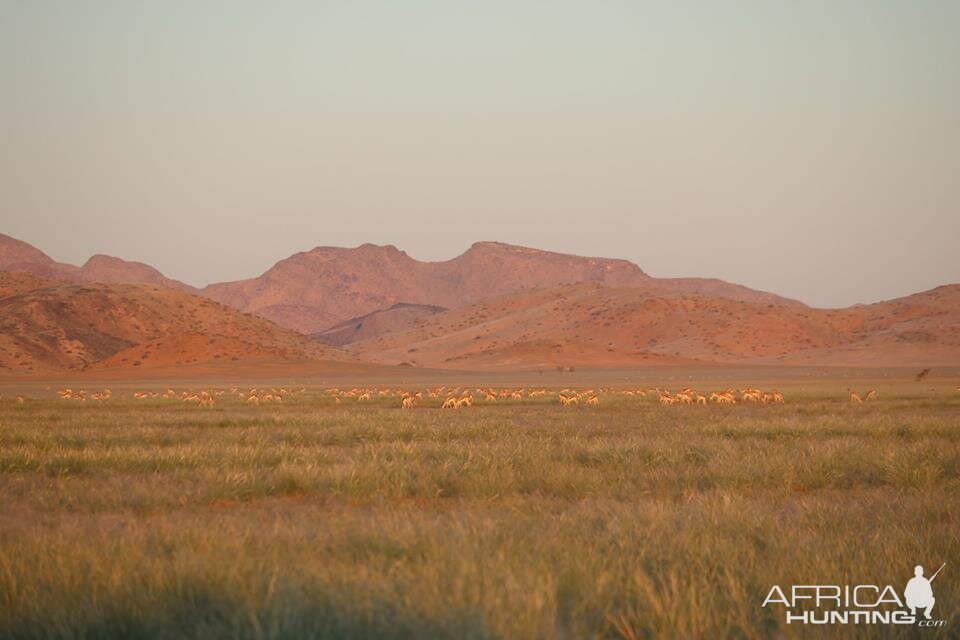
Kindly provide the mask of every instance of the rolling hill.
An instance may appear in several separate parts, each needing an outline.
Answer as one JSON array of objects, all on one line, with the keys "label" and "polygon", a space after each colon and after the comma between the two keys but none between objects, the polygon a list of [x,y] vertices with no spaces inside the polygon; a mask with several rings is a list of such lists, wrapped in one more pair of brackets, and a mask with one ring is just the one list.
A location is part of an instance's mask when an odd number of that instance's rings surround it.
[{"label": "rolling hill", "polygon": [[356,342],[363,341],[385,334],[413,328],[431,316],[444,312],[445,308],[428,305],[419,305],[404,303],[397,303],[387,309],[370,313],[335,325],[326,330],[313,334],[312,338],[332,346],[341,346]]},{"label": "rolling hill", "polygon": [[799,302],[717,280],[697,279],[658,279],[649,277],[636,265],[624,260],[582,257],[493,242],[477,242],[459,257],[440,262],[417,261],[395,247],[366,244],[354,249],[321,247],[283,259],[258,278],[210,285],[202,290],[202,294],[230,306],[271,319],[278,324],[309,334],[321,332],[341,322],[403,303],[454,308],[508,293],[552,287],[565,283],[596,283],[612,286],[630,286],[642,288],[652,294],[694,292],[708,289],[714,297],[802,306]]},{"label": "rolling hill", "polygon": [[200,291],[168,278],[149,265],[96,255],[80,267],[59,263],[31,245],[0,234],[0,372],[32,373],[62,370],[144,370],[236,363],[288,363],[355,360],[373,365],[407,365],[463,369],[536,369],[560,367],[629,367],[662,364],[849,365],[870,366],[960,364],[960,285],[949,285],[902,298],[843,309],[813,309],[795,301],[718,280],[695,278],[655,279],[628,261],[574,256],[492,242],[479,242],[451,261],[421,262],[392,246],[363,245],[353,249],[321,247],[284,259],[258,278],[211,285]]},{"label": "rolling hill", "polygon": [[243,314],[212,301],[173,289],[151,285],[59,285],[15,292],[0,299],[0,370],[9,373],[33,373],[118,367],[140,370],[164,366],[183,367],[213,363],[296,362],[343,358],[339,352],[260,318]]},{"label": "rolling hill", "polygon": [[415,327],[347,345],[347,350],[359,357],[386,364],[408,363],[420,366],[466,368],[624,367],[675,362],[762,364],[881,364],[960,363],[960,285],[948,286],[901,299],[841,310],[821,310],[793,305],[780,305],[687,295],[653,296],[645,289],[580,284],[498,297],[432,316]]},{"label": "rolling hill", "polygon": [[0,233],[0,270],[11,272],[25,272],[39,277],[73,283],[138,284],[153,284],[193,293],[198,292],[195,288],[178,281],[166,277],[156,269],[143,263],[127,261],[120,258],[103,255],[93,255],[81,267],[55,261],[40,250],[26,243],[6,235]]}]

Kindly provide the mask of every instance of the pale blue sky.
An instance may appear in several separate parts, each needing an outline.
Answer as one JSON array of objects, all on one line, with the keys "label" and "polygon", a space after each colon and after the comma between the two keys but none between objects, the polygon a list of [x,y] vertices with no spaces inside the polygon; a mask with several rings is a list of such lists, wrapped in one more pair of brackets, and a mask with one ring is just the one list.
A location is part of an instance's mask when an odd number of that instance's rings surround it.
[{"label": "pale blue sky", "polygon": [[60,260],[78,262],[97,252],[145,261],[191,284],[254,276],[293,252],[321,245],[395,244],[418,259],[448,259],[478,240],[498,240],[566,252],[628,258],[655,276],[715,276],[829,307],[889,298],[960,279],[960,2],[536,2],[60,2],[0,0],[0,230],[35,244]]}]

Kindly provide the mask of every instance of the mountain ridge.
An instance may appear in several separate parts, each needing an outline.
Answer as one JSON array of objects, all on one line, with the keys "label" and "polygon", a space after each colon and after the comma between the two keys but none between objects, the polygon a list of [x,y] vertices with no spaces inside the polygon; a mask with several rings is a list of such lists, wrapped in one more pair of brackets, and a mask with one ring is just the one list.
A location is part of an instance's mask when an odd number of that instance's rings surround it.
[{"label": "mountain ridge", "polygon": [[419,261],[392,245],[379,246],[367,243],[354,248],[319,247],[284,258],[257,277],[208,285],[200,293],[217,301],[270,319],[284,326],[309,334],[317,333],[349,319],[387,308],[399,302],[452,308],[494,296],[526,289],[536,289],[568,283],[592,282],[615,286],[644,286],[652,293],[686,292],[708,288],[717,296],[803,306],[801,302],[717,280],[701,279],[659,279],[650,277],[637,265],[626,260],[572,255],[491,241],[474,242],[460,255],[441,261]]},{"label": "mountain ridge", "polygon": [[630,261],[569,255],[489,241],[477,242],[450,260],[420,262],[395,246],[367,244],[352,248],[318,246],[280,260],[260,276],[196,289],[168,278],[149,265],[97,254],[80,266],[59,263],[31,245],[0,234],[0,371],[100,369],[140,371],[162,365],[172,369],[205,363],[272,362],[278,366],[329,359],[374,366],[406,365],[458,369],[570,367],[628,367],[670,364],[830,365],[960,364],[960,285],[947,285],[903,297],[840,309],[816,309],[777,295],[710,278],[654,278]]}]

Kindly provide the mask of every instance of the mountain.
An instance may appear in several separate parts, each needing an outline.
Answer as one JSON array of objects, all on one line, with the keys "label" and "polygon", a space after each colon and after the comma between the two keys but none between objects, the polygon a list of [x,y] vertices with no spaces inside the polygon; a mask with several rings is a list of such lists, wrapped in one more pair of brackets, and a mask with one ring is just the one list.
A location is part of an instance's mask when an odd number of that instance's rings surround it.
[{"label": "mountain", "polygon": [[651,294],[668,294],[708,290],[715,296],[733,299],[801,306],[798,302],[716,280],[651,278],[636,265],[624,260],[582,257],[493,242],[477,242],[461,255],[448,261],[434,262],[418,261],[393,246],[363,245],[354,249],[319,247],[307,252],[299,253],[279,262],[259,277],[246,280],[214,284],[202,289],[202,294],[232,307],[268,318],[281,325],[305,333],[317,333],[346,320],[389,308],[399,302],[453,308],[502,294],[552,287],[565,283],[597,283],[615,287],[630,286],[642,288]]},{"label": "mountain", "polygon": [[825,312],[835,318],[841,318],[849,329],[850,339],[839,346],[810,348],[787,355],[780,361],[794,364],[879,366],[892,364],[921,366],[960,363],[960,285],[944,285],[931,290],[892,300]]},{"label": "mountain", "polygon": [[144,263],[128,261],[115,257],[97,254],[91,257],[80,269],[80,276],[83,282],[95,282],[111,284],[152,284],[181,290],[193,293],[198,292],[195,288],[178,281],[165,277],[160,271]]},{"label": "mountain", "polygon": [[340,323],[321,332],[315,333],[311,337],[326,344],[339,347],[352,343],[367,340],[384,334],[411,329],[429,317],[445,311],[444,307],[398,303],[387,309],[377,311]]},{"label": "mountain", "polygon": [[0,233],[0,270],[10,270],[9,266],[20,264],[35,264],[40,265],[54,263],[53,259],[38,249],[27,243],[11,237],[7,235]]},{"label": "mountain", "polygon": [[819,310],[796,305],[782,305],[687,295],[653,296],[644,288],[579,284],[497,297],[432,316],[410,329],[347,345],[353,355],[379,363],[470,369],[483,368],[626,367],[672,362],[779,364],[960,364],[960,285],[947,286],[906,298],[842,310]]},{"label": "mountain", "polygon": [[232,364],[256,362],[298,362],[340,358],[342,354],[292,331],[283,329],[266,320],[241,313],[212,301],[173,289],[151,285],[80,285],[56,284],[0,297],[0,372],[31,373],[98,368],[126,368],[133,371],[165,366],[180,368],[213,363]]},{"label": "mountain", "polygon": [[39,277],[71,283],[153,284],[202,295],[242,311],[249,312],[305,334],[316,334],[353,318],[389,309],[397,303],[453,308],[503,294],[555,286],[565,283],[592,283],[643,288],[652,295],[695,294],[764,303],[801,305],[795,301],[722,281],[696,278],[662,279],[649,277],[636,265],[625,260],[583,257],[494,242],[476,242],[460,256],[441,262],[418,261],[393,246],[362,245],[356,248],[320,247],[285,258],[257,278],[212,284],[201,291],[165,276],[150,265],[97,254],[80,266],[57,262],[35,247],[0,233],[0,270],[28,272]]},{"label": "mountain", "polygon": [[960,285],[950,285],[898,299],[834,310],[813,309],[795,301],[718,280],[695,278],[653,278],[628,261],[574,256],[493,242],[478,242],[457,258],[438,262],[417,261],[393,246],[363,245],[353,249],[321,247],[283,259],[258,278],[211,285],[200,291],[170,279],[148,265],[97,255],[79,267],[58,262],[26,243],[0,235],[0,371],[17,372],[92,369],[138,370],[235,362],[280,363],[355,360],[380,365],[406,364],[463,369],[576,367],[628,367],[663,363],[868,366],[960,364]]},{"label": "mountain", "polygon": [[0,270],[11,272],[25,272],[44,278],[71,283],[152,284],[173,288],[193,293],[198,292],[195,288],[178,281],[170,279],[151,266],[138,262],[131,262],[119,258],[103,255],[94,255],[81,266],[57,262],[35,247],[6,235],[0,233]]}]

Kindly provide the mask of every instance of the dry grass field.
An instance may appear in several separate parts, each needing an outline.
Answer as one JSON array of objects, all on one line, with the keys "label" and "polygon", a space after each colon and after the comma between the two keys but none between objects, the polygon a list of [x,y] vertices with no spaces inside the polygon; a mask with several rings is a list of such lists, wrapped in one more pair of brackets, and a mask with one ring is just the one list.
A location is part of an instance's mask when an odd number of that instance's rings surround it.
[{"label": "dry grass field", "polygon": [[[760,606],[772,584],[894,584],[901,591],[915,564],[948,565],[936,582],[937,614],[948,626],[925,632],[933,638],[960,634],[960,398],[955,381],[879,386],[879,397],[861,406],[849,403],[843,383],[783,386],[786,403],[662,407],[655,398],[600,392],[598,406],[562,407],[552,394],[485,402],[460,410],[442,410],[426,391],[418,407],[402,411],[397,395],[336,399],[320,385],[256,407],[227,390],[211,408],[168,398],[134,399],[132,385],[103,402],[63,400],[38,384],[20,404],[6,388],[0,406],[0,638],[484,638],[809,637],[815,629],[785,624],[783,608]],[[917,628],[843,626],[827,629],[830,636],[873,637],[916,634]],[[138,386],[162,391],[170,383]]]}]

